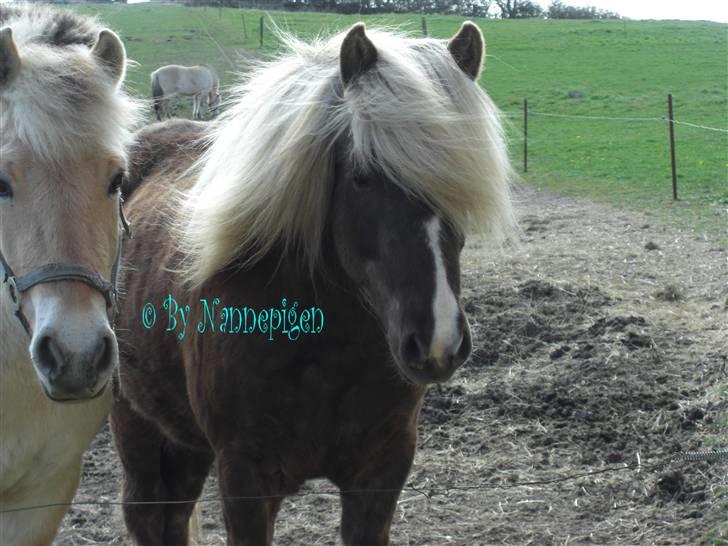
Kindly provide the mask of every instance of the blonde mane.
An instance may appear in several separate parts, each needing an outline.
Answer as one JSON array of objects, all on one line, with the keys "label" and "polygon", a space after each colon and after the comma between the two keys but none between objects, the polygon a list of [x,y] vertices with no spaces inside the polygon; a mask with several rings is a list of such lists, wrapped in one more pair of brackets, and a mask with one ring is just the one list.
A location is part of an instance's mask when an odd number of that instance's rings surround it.
[{"label": "blonde mane", "polygon": [[92,54],[91,49],[102,27],[93,19],[40,7],[0,7],[0,27],[10,26],[23,65],[18,76],[0,91],[0,155],[18,149],[28,149],[37,159],[58,164],[98,151],[123,157],[133,128],[140,116],[140,104],[118,88],[116,81]]},{"label": "blonde mane", "polygon": [[480,86],[461,71],[442,40],[412,39],[391,31],[366,30],[378,53],[378,63],[345,89],[340,82],[339,51],[344,34],[307,44],[285,35],[286,52],[275,61],[261,65],[234,91],[235,102],[212,128],[209,148],[200,161],[198,178],[191,191],[182,196],[179,213],[183,249],[187,257],[183,272],[187,281],[197,286],[239,258],[245,267],[253,264],[278,244],[297,252],[312,268],[318,261],[333,179],[333,145],[341,135],[349,136],[352,159],[360,168],[377,168],[407,191],[431,204],[442,216],[465,232],[479,232],[501,240],[514,226],[508,186],[511,171],[498,110]]}]

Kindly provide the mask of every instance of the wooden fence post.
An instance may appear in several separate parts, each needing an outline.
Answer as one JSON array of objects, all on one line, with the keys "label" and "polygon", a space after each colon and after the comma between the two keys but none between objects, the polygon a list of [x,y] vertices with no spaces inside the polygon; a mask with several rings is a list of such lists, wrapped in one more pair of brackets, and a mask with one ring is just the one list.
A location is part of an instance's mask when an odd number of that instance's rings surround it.
[{"label": "wooden fence post", "polygon": [[523,167],[524,173],[528,173],[528,105],[527,98],[524,98],[523,105],[524,134],[523,157]]},{"label": "wooden fence post", "polygon": [[264,16],[260,16],[259,27],[259,40],[260,48],[263,48],[264,42]]},{"label": "wooden fence post", "polygon": [[669,127],[670,150],[671,156],[672,184],[673,200],[678,200],[677,184],[676,161],[674,129],[673,105],[672,94],[668,94],[668,105]]},{"label": "wooden fence post", "polygon": [[423,16],[421,19],[422,32],[424,37],[428,37],[428,31],[426,18]]}]

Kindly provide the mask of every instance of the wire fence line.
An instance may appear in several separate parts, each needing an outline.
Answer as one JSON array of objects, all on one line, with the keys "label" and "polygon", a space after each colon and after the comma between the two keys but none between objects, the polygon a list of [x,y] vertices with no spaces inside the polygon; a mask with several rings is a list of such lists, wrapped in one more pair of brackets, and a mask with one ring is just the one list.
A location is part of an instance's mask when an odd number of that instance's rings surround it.
[{"label": "wire fence line", "polygon": [[522,119],[523,129],[522,137],[523,153],[523,172],[528,174],[529,146],[529,139],[528,122],[530,116],[580,121],[611,121],[633,123],[663,123],[667,124],[669,135],[670,162],[672,185],[672,196],[674,201],[678,199],[678,176],[675,131],[676,125],[717,133],[728,134],[728,128],[711,126],[675,119],[673,104],[673,94],[667,93],[667,116],[619,116],[597,115],[567,114],[563,113],[535,111],[529,109],[528,98],[523,98],[523,108],[522,112],[508,111],[502,112],[505,117]]},{"label": "wire fence line", "polygon": [[[585,115],[565,114],[535,111],[529,110],[527,115],[532,116],[550,117],[566,119],[583,120],[610,121],[641,122],[659,122],[670,123],[669,119],[665,117],[632,117]],[[722,128],[707,126],[685,121],[676,120],[672,120],[673,124],[722,133],[728,133],[728,128]],[[502,113],[507,117],[517,117],[519,118],[523,116],[523,112],[515,112],[507,111]]]},{"label": "wire fence line", "polygon": [[[694,128],[700,129],[717,132],[728,133],[728,129],[711,127],[678,120],[673,120],[672,123],[674,124],[686,126]],[[664,118],[660,118],[664,121],[669,121]]]},{"label": "wire fence line", "polygon": [[673,462],[728,462],[728,448],[709,451],[681,452],[667,456],[655,463],[648,465],[642,464],[638,454],[637,462],[617,467],[606,467],[592,471],[545,479],[502,483],[485,483],[469,485],[460,485],[456,484],[424,486],[407,485],[401,489],[325,489],[266,495],[223,496],[215,495],[195,499],[155,501],[79,501],[64,503],[50,503],[5,509],[0,510],[0,514],[21,512],[61,507],[82,506],[121,506],[144,505],[169,505],[190,504],[232,501],[248,501],[278,499],[289,497],[328,496],[337,496],[351,494],[369,495],[374,494],[388,494],[406,492],[412,492],[429,499],[435,496],[448,495],[452,492],[461,492],[491,490],[506,490],[543,485],[552,485],[590,477],[602,474],[636,470],[640,472],[654,472]]}]

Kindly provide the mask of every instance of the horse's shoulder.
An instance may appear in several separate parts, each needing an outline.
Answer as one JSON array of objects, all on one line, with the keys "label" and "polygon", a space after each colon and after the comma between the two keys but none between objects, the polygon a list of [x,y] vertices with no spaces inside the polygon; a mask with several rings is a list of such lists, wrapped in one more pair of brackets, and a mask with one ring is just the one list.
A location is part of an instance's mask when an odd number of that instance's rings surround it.
[{"label": "horse's shoulder", "polygon": [[175,119],[148,125],[136,132],[129,148],[126,179],[122,189],[125,198],[129,197],[148,177],[158,171],[174,169],[187,168],[198,158],[205,148],[205,136],[209,126],[203,123],[186,120]]}]

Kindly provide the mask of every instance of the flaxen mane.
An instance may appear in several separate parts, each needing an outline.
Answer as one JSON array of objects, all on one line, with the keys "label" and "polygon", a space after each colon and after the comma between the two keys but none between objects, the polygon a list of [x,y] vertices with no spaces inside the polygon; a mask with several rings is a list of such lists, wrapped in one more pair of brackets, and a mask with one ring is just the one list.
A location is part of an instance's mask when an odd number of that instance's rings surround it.
[{"label": "flaxen mane", "polygon": [[344,34],[308,45],[284,35],[287,51],[276,61],[259,66],[233,93],[239,97],[213,127],[209,148],[199,163],[199,176],[193,189],[181,199],[180,229],[187,259],[186,278],[192,284],[200,284],[238,258],[248,266],[264,255],[278,242],[298,252],[311,267],[318,259],[333,179],[333,145],[340,135],[350,137],[352,158],[361,169],[380,169],[404,189],[425,200],[464,232],[475,230],[500,239],[514,225],[507,184],[511,173],[498,110],[483,90],[460,70],[442,40],[411,39],[396,33],[375,30],[366,32],[378,50],[378,63],[344,90],[339,75],[339,51]]},{"label": "flaxen mane", "polygon": [[3,86],[0,92],[0,132],[4,136],[0,141],[0,155],[13,146],[28,148],[41,159],[58,163],[100,149],[123,157],[132,126],[138,118],[139,105],[117,87],[116,79],[99,60],[93,57],[91,50],[102,27],[90,19],[39,7],[19,7],[0,7],[0,27],[11,27],[23,67],[18,77]]}]

